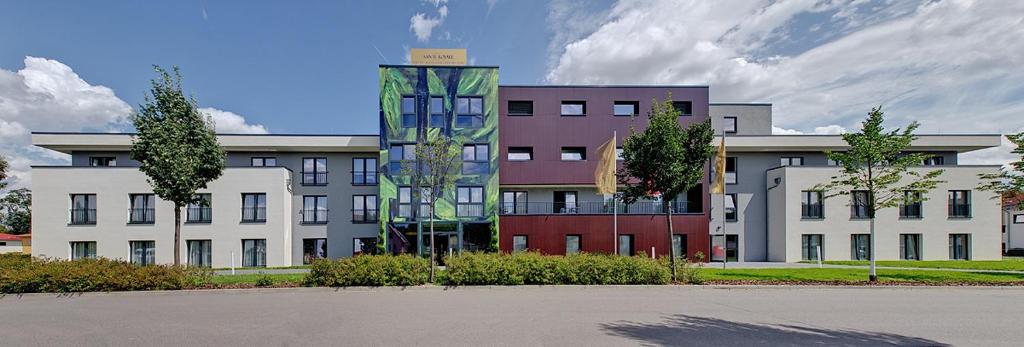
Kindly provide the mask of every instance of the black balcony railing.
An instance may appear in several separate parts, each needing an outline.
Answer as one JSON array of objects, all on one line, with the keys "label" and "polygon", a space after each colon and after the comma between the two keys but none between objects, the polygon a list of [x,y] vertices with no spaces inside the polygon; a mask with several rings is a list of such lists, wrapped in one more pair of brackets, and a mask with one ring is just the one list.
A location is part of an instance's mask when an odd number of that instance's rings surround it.
[{"label": "black balcony railing", "polygon": [[155,221],[155,209],[151,208],[129,208],[129,223],[134,224],[153,224]]},{"label": "black balcony railing", "polygon": [[352,212],[352,221],[355,223],[370,223],[378,221],[378,215],[376,209],[365,209],[367,210],[359,209],[353,209]]},{"label": "black balcony railing", "polygon": [[96,224],[96,209],[70,209],[70,224],[81,225]]},{"label": "black balcony railing", "polygon": [[210,223],[212,220],[212,207],[192,206],[186,208],[186,223]]},{"label": "black balcony railing", "polygon": [[802,218],[807,219],[820,219],[824,218],[823,213],[823,206],[820,204],[802,204]]},{"label": "black balcony railing", "polygon": [[921,204],[911,204],[909,205],[900,205],[900,218],[922,218],[922,208]]},{"label": "black balcony railing", "polygon": [[302,185],[327,185],[327,171],[319,171],[317,172],[302,172]]},{"label": "black balcony railing", "polygon": [[948,212],[949,217],[960,218],[966,218],[971,216],[971,208],[970,204],[950,204]]},{"label": "black balcony railing", "polygon": [[[535,215],[558,214],[612,214],[616,212],[620,214],[662,214],[666,213],[664,206],[661,202],[651,201],[642,201],[629,204],[618,203],[617,205],[611,202],[587,202],[565,203],[537,202],[513,203],[503,203],[499,212],[503,215]],[[670,203],[669,208],[673,214],[689,214],[704,213],[699,204],[690,204],[684,201]]]},{"label": "black balcony railing", "polygon": [[352,171],[352,185],[374,185],[378,184],[378,175],[377,171]]},{"label": "black balcony railing", "polygon": [[266,222],[266,207],[243,207],[241,211],[241,221],[248,223],[257,223]]},{"label": "black balcony railing", "polygon": [[328,209],[305,209],[301,211],[302,217],[302,223],[307,224],[324,224],[328,222]]}]

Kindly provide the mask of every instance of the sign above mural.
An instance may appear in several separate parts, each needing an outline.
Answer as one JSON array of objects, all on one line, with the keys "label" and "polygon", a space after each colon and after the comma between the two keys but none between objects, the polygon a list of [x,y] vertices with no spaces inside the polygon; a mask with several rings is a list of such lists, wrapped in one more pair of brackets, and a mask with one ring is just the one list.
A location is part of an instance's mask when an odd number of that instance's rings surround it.
[{"label": "sign above mural", "polygon": [[410,60],[413,65],[428,65],[451,66],[463,66],[467,64],[467,56],[466,49],[434,49],[412,48],[410,51]]}]

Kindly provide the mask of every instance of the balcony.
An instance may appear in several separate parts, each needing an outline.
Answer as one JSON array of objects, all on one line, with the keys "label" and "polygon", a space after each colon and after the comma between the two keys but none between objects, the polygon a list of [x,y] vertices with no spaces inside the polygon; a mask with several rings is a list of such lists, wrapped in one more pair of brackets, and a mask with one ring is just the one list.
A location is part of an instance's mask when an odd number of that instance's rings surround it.
[{"label": "balcony", "polygon": [[[620,203],[616,206],[611,202],[598,202],[556,203],[546,202],[502,203],[500,213],[504,215],[609,215],[615,213],[626,215],[638,215],[665,214],[665,209],[661,202],[649,201],[636,202],[632,204],[624,204]],[[691,204],[684,201],[670,203],[669,208],[673,214],[702,214],[703,210],[701,204]]]},{"label": "balcony", "polygon": [[316,172],[302,172],[302,181],[301,181],[303,185],[320,186],[327,185],[327,171],[318,171]]}]

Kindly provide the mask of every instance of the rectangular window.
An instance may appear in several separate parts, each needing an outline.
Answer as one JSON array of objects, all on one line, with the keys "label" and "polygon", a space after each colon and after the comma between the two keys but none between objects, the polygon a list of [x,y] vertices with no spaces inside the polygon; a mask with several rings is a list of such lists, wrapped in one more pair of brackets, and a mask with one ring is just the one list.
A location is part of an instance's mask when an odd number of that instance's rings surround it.
[{"label": "rectangular window", "polygon": [[869,203],[870,197],[868,191],[860,190],[851,191],[851,218],[856,219],[860,219],[869,218]]},{"label": "rectangular window", "polygon": [[129,194],[130,205],[129,216],[129,223],[134,224],[153,224],[155,221],[155,194]]},{"label": "rectangular window", "polygon": [[528,161],[533,160],[533,147],[508,147],[507,161]]},{"label": "rectangular window", "polygon": [[533,101],[508,101],[507,108],[508,116],[533,116]]},{"label": "rectangular window", "polygon": [[688,116],[692,115],[692,102],[688,101],[676,101],[672,103],[674,109],[680,112],[680,116]]},{"label": "rectangular window", "polygon": [[581,252],[581,235],[566,235],[566,246],[565,253],[566,255],[577,254]]},{"label": "rectangular window", "polygon": [[639,114],[639,102],[635,101],[615,101],[613,108],[614,116],[635,116]]},{"label": "rectangular window", "polygon": [[1024,214],[1018,214],[1013,216],[1013,223],[1016,224],[1024,224]]},{"label": "rectangular window", "polygon": [[899,205],[900,218],[922,218],[922,193],[914,191],[905,191],[904,193],[903,202]]},{"label": "rectangular window", "polygon": [[377,221],[377,195],[353,195],[353,200],[352,221],[356,223],[372,223]]},{"label": "rectangular window", "polygon": [[823,193],[820,191],[802,191],[802,219],[823,219]]},{"label": "rectangular window", "polygon": [[489,155],[489,145],[485,144],[468,144],[463,146],[462,159],[462,175],[481,175],[488,174],[490,170],[489,167],[490,160]]},{"label": "rectangular window", "polygon": [[457,97],[457,104],[456,127],[459,128],[478,128],[482,127],[484,122],[483,115],[483,97]]},{"label": "rectangular window", "polygon": [[634,235],[622,235],[620,234],[618,238],[618,255],[629,256],[635,255],[634,242]]},{"label": "rectangular window", "polygon": [[870,234],[852,234],[851,237],[851,260],[870,260]]},{"label": "rectangular window", "polygon": [[818,260],[822,259],[821,256],[823,245],[822,243],[823,235],[819,234],[806,234],[801,236],[802,242],[802,260]]},{"label": "rectangular window", "polygon": [[921,260],[921,234],[900,234],[900,239],[899,243],[900,251],[900,260]]},{"label": "rectangular window", "polygon": [[408,161],[414,161],[416,157],[416,144],[392,144],[389,153],[389,170],[394,175],[401,174],[402,170],[402,163]]},{"label": "rectangular window", "polygon": [[[681,194],[672,202],[675,209],[676,213],[704,213],[703,202],[705,195],[703,188],[703,184],[699,183],[688,190],[685,195]],[[730,208],[735,215],[736,205],[735,195],[727,195],[725,203],[726,207],[727,219]]]},{"label": "rectangular window", "polygon": [[186,207],[186,223],[210,223],[212,220],[212,195],[208,193],[203,194],[196,194],[196,201],[189,203]]},{"label": "rectangular window", "polygon": [[724,252],[724,259],[729,262],[733,262],[738,261],[738,235],[732,234],[727,235],[711,235],[711,261],[724,261],[722,256]]},{"label": "rectangular window", "polygon": [[687,239],[686,235],[678,234],[673,234],[672,237],[672,245],[674,253],[677,257],[683,257],[683,258],[687,257],[686,251]]},{"label": "rectangular window", "polygon": [[554,191],[554,201],[553,212],[562,214],[569,213],[578,213],[578,195],[576,191]]},{"label": "rectangular window", "polygon": [[728,222],[737,222],[737,193],[725,194],[725,220]]},{"label": "rectangular window", "polygon": [[405,186],[407,187],[398,187],[398,216],[406,218],[412,218],[412,200],[411,187]]},{"label": "rectangular window", "polygon": [[738,159],[735,157],[726,157],[725,180],[725,184],[738,184],[737,165]]},{"label": "rectangular window", "polygon": [[804,158],[802,157],[782,157],[781,160],[781,166],[803,166],[804,162]]},{"label": "rectangular window", "polygon": [[561,116],[586,116],[586,101],[562,101],[560,107],[561,112]]},{"label": "rectangular window", "polygon": [[949,234],[949,260],[970,260],[970,234]]},{"label": "rectangular window", "polygon": [[327,185],[327,163],[326,165],[327,158],[321,157],[319,158],[303,158],[302,179],[302,185]]},{"label": "rectangular window", "polygon": [[303,264],[310,264],[317,259],[327,259],[327,238],[315,238],[313,239],[303,239]]},{"label": "rectangular window", "polygon": [[80,225],[85,224],[96,224],[96,194],[71,194],[70,224]]},{"label": "rectangular window", "polygon": [[378,176],[377,173],[377,158],[353,158],[353,162],[352,181],[353,185],[376,185]]},{"label": "rectangular window", "polygon": [[736,133],[737,131],[737,117],[724,117],[723,120],[723,131],[728,134],[729,133]]},{"label": "rectangular window", "polygon": [[242,242],[242,267],[266,267],[266,239],[244,239]]},{"label": "rectangular window", "polygon": [[261,223],[266,221],[266,193],[242,193],[242,202],[241,221],[251,223]]},{"label": "rectangular window", "polygon": [[212,267],[212,240],[187,240],[186,243],[188,255],[187,258],[187,263],[189,266],[200,267],[205,267],[207,268]]},{"label": "rectangular window", "polygon": [[129,261],[133,264],[145,266],[155,264],[155,241],[129,241],[131,259]]},{"label": "rectangular window", "polygon": [[586,160],[586,147],[561,147],[561,161],[581,161]]},{"label": "rectangular window", "polygon": [[967,218],[971,217],[970,190],[950,190],[948,193],[948,198],[949,202],[948,207],[948,216],[951,218]]},{"label": "rectangular window", "polygon": [[[420,199],[419,210],[417,216],[421,218],[426,218],[431,215],[430,210],[431,189],[426,187],[420,189],[421,190],[419,195]],[[437,213],[435,212],[432,217],[436,217]]]},{"label": "rectangular window", "polygon": [[251,167],[277,167],[276,157],[251,157]]},{"label": "rectangular window", "polygon": [[401,113],[401,128],[417,128],[417,121],[416,98],[413,96],[403,96],[401,99],[401,103],[400,107]]},{"label": "rectangular window", "polygon": [[431,97],[430,100],[430,120],[429,118],[430,127],[437,128],[445,128],[445,122],[444,97]]},{"label": "rectangular window", "polygon": [[483,216],[483,187],[457,187],[457,215],[460,217],[479,217]]},{"label": "rectangular window", "polygon": [[513,252],[524,252],[528,250],[528,237],[525,235],[513,235]]},{"label": "rectangular window", "polygon": [[616,159],[617,161],[621,161],[624,160],[623,154],[624,152],[623,148],[620,146],[621,147],[617,147],[615,151]]},{"label": "rectangular window", "polygon": [[927,166],[939,166],[944,165],[944,157],[940,156],[935,156],[928,158],[924,159],[922,165]]},{"label": "rectangular window", "polygon": [[111,167],[116,166],[116,157],[90,157],[90,166],[97,167]]},{"label": "rectangular window", "polygon": [[95,259],[97,256],[96,247],[97,243],[94,241],[85,241],[81,242],[70,242],[71,250],[71,260],[88,259]]},{"label": "rectangular window", "polygon": [[524,191],[506,191],[502,193],[502,214],[527,214],[528,192]]},{"label": "rectangular window", "polygon": [[321,195],[308,195],[303,196],[302,223],[307,224],[324,224],[328,222],[328,205],[327,196]]},{"label": "rectangular window", "polygon": [[360,255],[368,255],[376,253],[377,243],[377,237],[371,237],[367,238],[353,238],[353,256]]}]

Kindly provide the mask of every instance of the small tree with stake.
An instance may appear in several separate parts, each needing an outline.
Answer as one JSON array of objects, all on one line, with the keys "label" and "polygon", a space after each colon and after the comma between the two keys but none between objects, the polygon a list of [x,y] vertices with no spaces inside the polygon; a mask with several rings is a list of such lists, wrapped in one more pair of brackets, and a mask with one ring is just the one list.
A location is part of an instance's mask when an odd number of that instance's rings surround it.
[{"label": "small tree with stake", "polygon": [[404,162],[402,169],[404,175],[408,175],[415,190],[413,195],[420,201],[425,201],[428,205],[429,233],[430,246],[429,253],[431,266],[430,273],[430,281],[434,282],[436,263],[434,248],[434,219],[437,201],[447,192],[453,190],[460,171],[461,144],[449,137],[439,135],[439,137],[416,145],[414,161]]},{"label": "small tree with stake", "polygon": [[225,153],[217,141],[212,119],[201,114],[194,98],[187,98],[181,90],[181,77],[177,66],[173,70],[173,76],[158,66],[153,66],[159,77],[151,81],[152,88],[144,103],[131,118],[137,133],[133,138],[131,158],[141,163],[140,170],[148,176],[148,180],[157,196],[174,204],[175,229],[174,234],[174,265],[180,265],[180,245],[181,207],[197,202],[196,191],[207,187],[207,183],[221,176],[225,165]]},{"label": "small tree with stake", "polygon": [[[661,103],[654,100],[652,109],[649,115],[649,126],[642,132],[637,132],[633,128],[623,144],[623,167],[618,176],[619,181],[625,188],[622,195],[623,202],[629,204],[643,198],[653,198],[660,195],[666,216],[668,242],[671,246],[673,232],[671,200],[697,185],[703,179],[707,163],[713,154],[713,131],[709,120],[683,128],[679,123],[680,112],[673,107],[671,97]],[[669,246],[670,263],[673,282],[677,279],[676,272],[676,255],[673,247]]]},{"label": "small tree with stake", "polygon": [[877,276],[875,266],[876,256],[875,217],[878,210],[899,206],[901,204],[912,204],[925,200],[925,194],[936,187],[943,170],[932,170],[924,173],[910,169],[910,167],[920,165],[933,155],[921,153],[911,153],[905,152],[916,137],[913,133],[919,125],[915,121],[902,130],[898,129],[886,131],[883,126],[884,114],[879,106],[872,109],[859,132],[843,134],[842,137],[849,147],[845,152],[826,151],[826,156],[842,167],[840,175],[831,178],[831,182],[819,185],[814,188],[825,192],[825,198],[843,195],[850,195],[853,190],[867,191],[866,209],[870,231],[870,265],[869,282],[877,282]]}]

